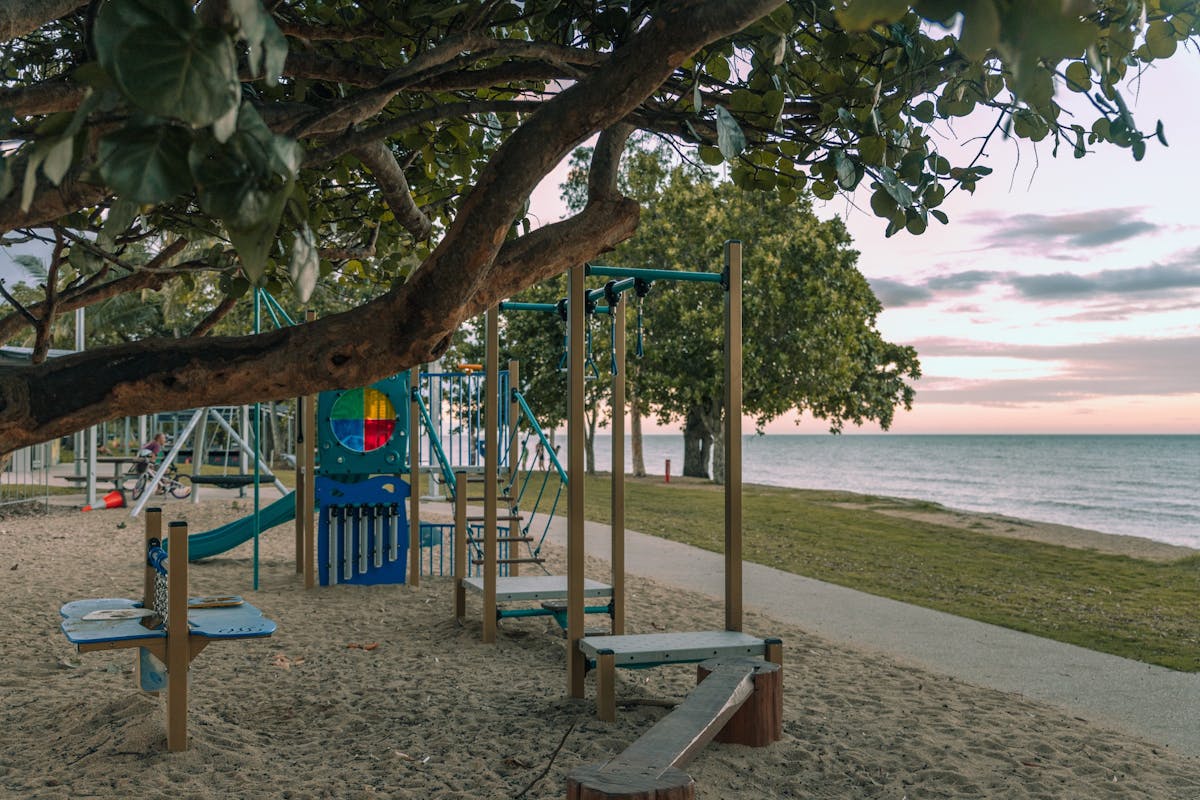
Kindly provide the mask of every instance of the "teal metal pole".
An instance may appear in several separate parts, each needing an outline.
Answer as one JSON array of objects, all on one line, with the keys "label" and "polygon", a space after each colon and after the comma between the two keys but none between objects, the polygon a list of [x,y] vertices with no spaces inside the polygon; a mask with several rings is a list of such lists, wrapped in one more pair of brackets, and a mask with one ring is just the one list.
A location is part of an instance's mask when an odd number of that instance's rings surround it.
[{"label": "teal metal pole", "polygon": [[625,278],[639,278],[649,281],[661,280],[670,281],[721,283],[723,276],[719,273],[693,272],[666,270],[612,267],[603,265],[587,265],[586,270],[588,275]]},{"label": "teal metal pole", "polygon": [[[260,511],[260,480],[261,474],[259,465],[260,443],[260,420],[261,404],[257,402],[254,405],[254,417],[252,422],[254,463],[254,481],[253,486],[254,520],[253,573],[253,587],[256,592],[259,588],[259,565],[261,522]],[[254,316],[254,332],[257,336],[261,331],[261,302],[263,290],[257,287],[255,291]]]},{"label": "teal metal pole", "polygon": [[510,302],[502,302],[500,305],[500,311],[532,311],[553,313],[557,313],[557,305],[550,303]]}]

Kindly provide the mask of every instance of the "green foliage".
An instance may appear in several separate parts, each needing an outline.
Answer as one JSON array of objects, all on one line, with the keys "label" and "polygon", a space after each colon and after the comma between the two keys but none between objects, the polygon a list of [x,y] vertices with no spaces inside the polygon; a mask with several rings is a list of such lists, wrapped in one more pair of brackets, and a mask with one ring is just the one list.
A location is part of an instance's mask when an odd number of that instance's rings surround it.
[{"label": "green foliage", "polygon": [[[730,238],[744,242],[744,409],[762,425],[791,410],[805,410],[830,422],[832,429],[873,420],[888,428],[897,406],[910,407],[914,393],[909,382],[920,375],[914,350],[884,341],[874,325],[881,307],[856,266],[857,255],[840,220],[819,221],[806,198],[787,199],[773,193],[743,191],[690,168],[669,169],[664,152],[633,151],[625,172],[627,184],[641,184],[647,211],[634,237],[605,257],[605,263],[629,267],[719,272],[723,242]],[[719,411],[723,377],[723,295],[713,284],[661,283],[642,301],[646,343],[644,359],[631,362],[642,398],[653,406],[662,421],[682,418],[699,408]],[[635,331],[636,317],[627,305],[628,326]]]}]

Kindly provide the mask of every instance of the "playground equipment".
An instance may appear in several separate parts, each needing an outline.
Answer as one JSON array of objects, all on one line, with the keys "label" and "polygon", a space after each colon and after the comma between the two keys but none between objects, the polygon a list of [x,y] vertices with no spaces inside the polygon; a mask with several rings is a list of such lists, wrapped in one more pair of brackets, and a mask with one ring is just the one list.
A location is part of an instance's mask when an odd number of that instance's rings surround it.
[{"label": "playground equipment", "polygon": [[696,783],[682,769],[711,739],[761,748],[782,738],[782,714],[781,669],[778,664],[752,659],[713,659],[700,664],[697,675],[698,687],[674,710],[617,756],[603,763],[577,768],[568,775],[567,800],[602,800],[654,798],[658,800],[694,800]]},{"label": "playground equipment", "polygon": [[[584,498],[582,481],[572,481],[568,490],[567,560],[568,564],[568,691],[572,697],[583,698],[586,672],[594,666],[597,673],[597,716],[609,722],[615,719],[615,669],[701,661],[716,657],[760,657],[779,664],[783,656],[780,640],[759,638],[743,633],[742,575],[741,426],[742,390],[741,335],[741,242],[729,241],[725,247],[723,272],[715,273],[630,269],[597,266],[573,268],[569,274],[568,320],[571,352],[568,386],[568,475],[582,474],[584,464],[583,441],[583,400],[584,368],[583,327],[586,305],[585,274],[619,279],[609,287],[609,294],[637,286],[635,281],[682,280],[717,284],[725,291],[725,441],[726,463],[725,498],[725,630],[602,637],[584,636],[585,583],[583,573]],[[613,586],[624,586],[624,529],[613,524]],[[614,509],[624,504],[623,481],[616,481],[613,492]],[[623,442],[614,438],[613,453],[623,452]],[[614,605],[620,610],[624,599],[614,590]],[[614,426],[614,437],[624,428]]]},{"label": "playground equipment", "polygon": [[350,584],[404,583],[409,559],[408,523],[404,504],[411,494],[410,485],[398,476],[409,471],[409,373],[401,373],[365,387],[321,393],[316,405],[315,426],[319,466],[314,473],[313,496],[319,515],[317,563],[321,585]]},{"label": "playground equipment", "polygon": [[270,637],[276,629],[275,623],[263,617],[258,609],[235,596],[188,598],[188,536],[186,522],[172,522],[169,527],[169,552],[162,546],[160,509],[154,508],[146,510],[144,591],[141,601],[118,598],[87,599],[66,603],[61,609],[61,629],[79,653],[124,648],[138,648],[135,676],[142,691],[167,693],[167,750],[186,751],[189,664],[212,641]]},{"label": "playground equipment", "polygon": [[[176,462],[192,436],[197,446],[192,447],[193,470],[189,478],[193,484],[212,484],[226,488],[256,484],[262,479],[269,479],[282,496],[290,491],[270,471],[262,461],[255,449],[230,423],[228,418],[241,412],[237,407],[208,407],[195,410],[182,430],[175,436],[170,449],[144,483],[139,477],[140,493],[129,515],[136,518],[150,501],[154,494],[149,488],[158,486],[173,468],[177,469]],[[200,475],[200,467],[203,459],[200,454],[206,451],[207,432],[205,428],[210,424],[226,436],[226,452],[234,445],[246,458],[252,459],[257,474],[225,475]],[[199,503],[199,492],[191,491],[193,502]]]},{"label": "playground equipment", "polygon": [[[568,482],[568,477],[523,399],[516,390],[517,364],[509,363],[509,419],[507,493],[511,512],[502,519],[509,524],[501,530],[499,511],[501,465],[499,440],[501,399],[498,376],[499,326],[499,305],[487,311],[484,374],[488,376],[484,427],[484,471],[480,479],[484,487],[483,501],[485,514],[478,518],[468,517],[466,511],[467,495],[461,491],[455,493],[455,616],[460,620],[465,619],[467,591],[474,591],[482,596],[482,642],[495,642],[498,621],[514,617],[551,616],[562,624],[564,617],[560,602],[567,597],[567,583],[564,575],[521,576],[519,570],[522,563],[542,564],[543,560],[534,550],[529,557],[514,556],[513,548],[532,542],[528,525],[521,529],[520,499],[513,499],[511,491],[518,481],[520,459],[515,422],[524,411],[560,479],[554,502],[556,508],[559,494]],[[472,542],[468,525],[474,521],[482,522],[482,553],[472,562],[482,567],[481,575],[469,576],[467,568],[467,545]],[[612,597],[611,586],[592,581],[586,589],[591,599]],[[607,602],[589,607],[590,612],[612,614],[612,604]],[[500,608],[500,603],[539,602],[537,607]],[[455,474],[455,485],[462,486],[469,479],[466,472]],[[546,471],[535,509],[552,474]]]}]

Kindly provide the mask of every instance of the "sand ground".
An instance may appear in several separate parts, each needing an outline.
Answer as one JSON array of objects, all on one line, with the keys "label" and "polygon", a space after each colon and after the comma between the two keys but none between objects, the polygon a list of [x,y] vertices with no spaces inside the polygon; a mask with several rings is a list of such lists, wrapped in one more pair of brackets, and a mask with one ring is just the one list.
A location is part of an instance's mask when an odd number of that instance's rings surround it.
[{"label": "sand ground", "polygon": [[[633,701],[611,726],[594,720],[591,702],[567,699],[563,638],[548,619],[505,620],[497,645],[480,644],[477,602],[464,625],[454,621],[450,578],[425,578],[419,586],[301,588],[295,574],[292,532],[286,525],[262,537],[261,589],[251,592],[250,544],[192,567],[191,594],[240,593],[280,624],[273,639],[212,644],[192,664],[189,752],[165,753],[163,701],[133,688],[131,651],[77,655],[58,630],[60,604],[83,597],[134,596],[140,591],[141,524],[119,510],[88,513],[60,508],[45,516],[7,515],[0,522],[0,731],[0,797],[27,798],[453,798],[548,798],[564,796],[565,775],[576,765],[606,760],[667,712],[653,701],[682,698],[694,682],[694,666],[620,672],[617,697]],[[840,646],[750,611],[745,629],[781,636],[785,643],[785,727],[783,741],[763,750],[713,744],[689,766],[702,798],[1143,798],[1193,800],[1200,796],[1200,762],[1022,698],[914,669],[881,655]],[[630,632],[721,627],[722,611],[707,598],[636,577],[629,585]],[[167,519],[185,518],[195,532],[246,514],[246,503],[215,499],[196,505],[174,500],[164,505]],[[593,577],[604,578],[598,564],[588,565]]]}]

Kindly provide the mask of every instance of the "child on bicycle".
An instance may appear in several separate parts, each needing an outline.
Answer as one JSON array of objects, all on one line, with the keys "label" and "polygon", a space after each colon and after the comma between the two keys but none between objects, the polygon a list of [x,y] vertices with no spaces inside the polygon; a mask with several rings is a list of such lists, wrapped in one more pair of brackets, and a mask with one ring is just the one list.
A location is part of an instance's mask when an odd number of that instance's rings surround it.
[{"label": "child on bicycle", "polygon": [[136,454],[142,460],[138,465],[138,472],[143,472],[150,465],[156,462],[160,456],[166,441],[166,437],[164,433],[158,431],[152,439],[141,446]]}]

